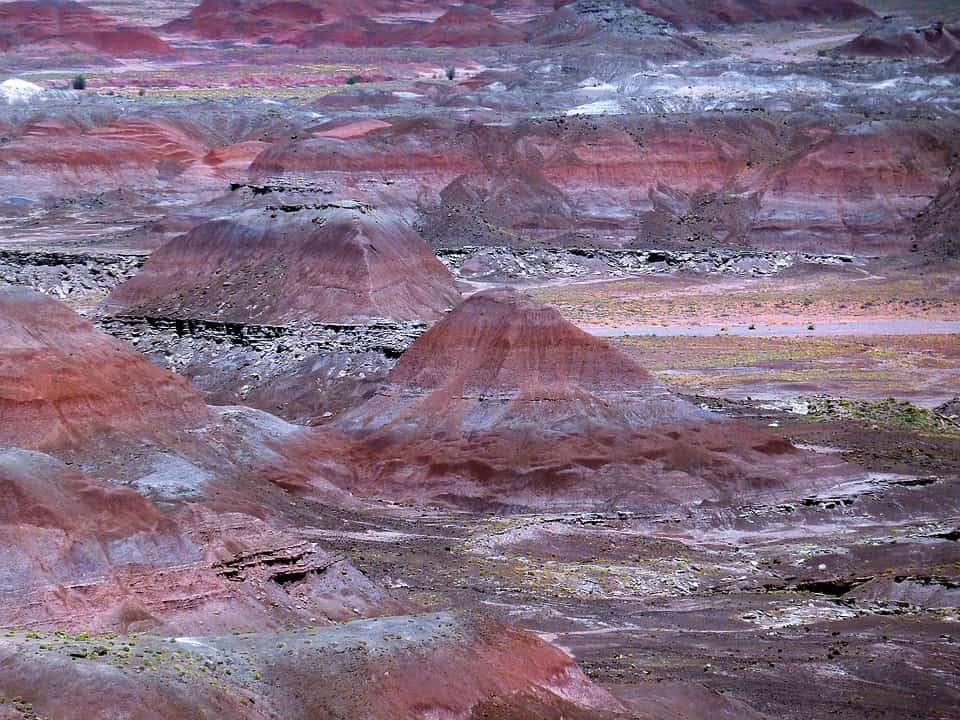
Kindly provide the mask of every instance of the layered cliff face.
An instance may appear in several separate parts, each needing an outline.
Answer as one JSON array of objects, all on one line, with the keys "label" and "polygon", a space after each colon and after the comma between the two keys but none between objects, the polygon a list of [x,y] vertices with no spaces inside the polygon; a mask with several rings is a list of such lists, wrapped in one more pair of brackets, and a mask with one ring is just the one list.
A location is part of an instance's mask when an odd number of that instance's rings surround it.
[{"label": "layered cliff face", "polygon": [[665,505],[766,497],[834,481],[849,472],[840,464],[801,451],[758,430],[722,420],[671,394],[637,365],[605,343],[575,328],[551,309],[539,306],[513,291],[497,290],[475,294],[415,342],[390,374],[382,392],[329,427],[292,436],[283,447],[289,457],[300,457],[305,469],[338,448],[353,471],[335,480],[356,493],[411,503],[434,503],[476,509],[648,509]]},{"label": "layered cliff face", "polygon": [[[415,45],[458,47],[485,47],[524,42],[551,42],[581,39],[597,31],[590,18],[599,10],[604,17],[613,9],[620,28],[609,28],[620,35],[628,26],[637,31],[638,12],[668,28],[698,29],[758,22],[851,20],[876,17],[871,11],[852,1],[794,0],[779,3],[766,0],[726,0],[718,4],[698,0],[670,3],[659,0],[629,0],[599,5],[591,0],[560,2],[546,0],[512,3],[490,0],[464,4],[451,2],[429,3],[416,0],[366,0],[360,3],[324,3],[313,0],[247,0],[237,3],[226,3],[221,0],[204,0],[187,15],[163,26],[166,32],[210,39],[265,40],[307,47],[327,44],[372,47]],[[580,23],[582,16],[588,16],[587,26]]]},{"label": "layered cliff face", "polygon": [[211,221],[176,239],[156,251],[139,274],[113,292],[104,305],[113,314],[204,319],[266,325],[306,321],[320,323],[361,323],[377,318],[397,321],[434,320],[452,306],[458,297],[452,276],[411,228],[383,213],[349,204],[318,211],[253,210],[230,219]]},{"label": "layered cliff face", "polygon": [[214,132],[175,113],[170,115],[155,111],[123,112],[109,107],[93,112],[80,108],[61,109],[46,116],[31,115],[22,123],[9,128],[0,158],[0,197],[13,196],[39,201],[50,201],[113,191],[151,196],[220,193],[226,180],[242,177],[250,162],[267,145],[260,142],[256,126],[246,129],[241,119],[236,130]]},{"label": "layered cliff face", "polygon": [[124,344],[94,330],[91,325],[54,300],[26,290],[0,287],[0,445],[13,445],[38,450],[87,446],[105,442],[163,437],[204,425],[211,418],[199,394],[185,381],[154,366]]},{"label": "layered cliff face", "polygon": [[319,137],[275,144],[261,153],[251,166],[252,178],[309,178],[334,192],[362,197],[420,223],[424,236],[434,245],[516,245],[533,241],[563,244],[587,237],[596,244],[614,244],[702,241],[792,250],[881,254],[905,252],[912,243],[911,219],[936,195],[946,180],[955,144],[949,130],[933,124],[880,121],[838,127],[815,118],[788,119],[687,115],[666,119],[563,119],[488,126],[433,119],[395,121],[352,137]]},{"label": "layered cliff face", "polygon": [[765,181],[760,197],[760,206],[747,237],[751,244],[762,247],[789,247],[803,250],[834,249],[865,255],[906,252],[912,241],[912,221],[946,181],[953,150],[951,139],[939,135],[934,128],[924,128],[896,122],[874,122],[845,128],[813,144],[805,153],[786,163]]},{"label": "layered cliff face", "polygon": [[18,0],[0,4],[0,51],[39,51],[45,54],[52,52],[95,52],[114,57],[125,58],[136,56],[170,54],[171,47],[150,30],[123,24],[108,16],[73,0]]},{"label": "layered cliff face", "polygon": [[164,28],[167,32],[211,39],[262,40],[305,47],[324,45],[346,45],[372,47],[419,44],[431,46],[460,46],[465,47],[515,43],[523,40],[524,34],[518,29],[509,27],[481,7],[422,3],[409,0],[368,0],[358,3],[293,0],[278,2],[271,0],[246,0],[240,3],[225,3],[218,0],[205,0],[185,17],[168,23]]},{"label": "layered cliff face", "polygon": [[[254,0],[237,4],[204,1],[187,16],[164,25],[166,32],[207,39],[247,41],[311,48],[333,46],[380,48],[413,46],[459,48],[485,48],[510,45],[551,45],[581,41],[631,43],[632,50],[649,58],[673,59],[701,57],[712,54],[705,44],[679,34],[673,24],[626,2],[600,3],[584,0],[563,7],[551,2],[508,3],[424,3],[410,0],[357,3],[319,3],[302,0],[290,2],[266,2]],[[696,20],[684,27],[698,27]]]}]

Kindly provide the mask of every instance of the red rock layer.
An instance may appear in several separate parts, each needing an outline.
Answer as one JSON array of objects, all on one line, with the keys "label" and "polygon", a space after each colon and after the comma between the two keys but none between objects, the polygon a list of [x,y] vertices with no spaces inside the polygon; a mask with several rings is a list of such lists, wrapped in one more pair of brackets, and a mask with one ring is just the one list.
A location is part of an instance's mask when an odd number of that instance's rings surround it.
[{"label": "red rock layer", "polygon": [[450,120],[410,119],[345,139],[325,137],[273,144],[250,165],[254,179],[274,176],[307,177],[345,196],[360,197],[416,220],[419,213],[424,235],[435,244],[514,244],[528,241],[567,242],[567,237],[590,235],[596,243],[707,240],[797,250],[881,253],[906,252],[912,243],[911,219],[935,196],[945,182],[956,143],[954,133],[946,125],[875,122],[840,129],[815,120],[786,121],[739,117],[680,116],[667,120],[567,119],[522,123],[510,127],[469,125]]},{"label": "red rock layer", "polygon": [[[554,17],[555,4],[551,2],[529,2],[516,5],[501,2],[471,3],[426,3],[413,0],[368,0],[364,3],[320,3],[313,0],[292,0],[288,2],[270,2],[266,0],[250,0],[240,3],[226,3],[221,0],[206,0],[189,15],[167,24],[164,28],[169,32],[211,39],[285,43],[305,47],[340,45],[360,47],[386,47],[416,45],[436,47],[483,47],[529,43],[552,43],[582,40],[592,33],[596,35],[596,27],[563,30],[560,26],[577,25],[578,19],[565,10]],[[706,54],[706,47],[688,38],[652,34],[644,34],[636,49],[648,55],[687,57]]]},{"label": "red rock layer", "polygon": [[208,39],[222,40],[229,39],[252,41],[267,39],[273,42],[304,44],[305,31],[312,30],[311,26],[336,23],[347,18],[357,22],[370,17],[370,22],[384,14],[399,13],[418,10],[418,4],[399,0],[371,0],[326,2],[322,0],[243,0],[239,2],[224,0],[204,0],[185,17],[175,20],[164,26],[164,31]]},{"label": "red rock layer", "polygon": [[896,122],[873,122],[847,128],[826,137],[764,179],[759,198],[760,206],[746,238],[752,245],[769,248],[786,247],[804,250],[833,249],[865,254],[882,254],[893,250],[903,252],[911,247],[913,219],[946,182],[952,148],[930,129]]},{"label": "red rock layer", "polygon": [[68,116],[31,121],[13,131],[0,156],[0,195],[43,198],[57,198],[98,193],[121,188],[126,192],[221,192],[225,180],[242,177],[251,160],[264,147],[255,140],[240,135],[239,142],[216,137],[206,130],[181,120],[149,115],[106,117],[88,126]]},{"label": "red rock layer", "polygon": [[835,49],[833,53],[844,56],[862,56],[886,58],[947,58],[960,50],[960,25],[951,26],[938,23],[922,27],[916,27],[905,24],[901,21],[891,20],[867,29],[855,39]]},{"label": "red rock layer", "polygon": [[155,366],[122,343],[96,331],[92,326],[56,301],[27,290],[0,287],[0,444],[36,449],[76,447],[123,438],[157,438],[207,423],[209,413],[198,393],[183,380]]},{"label": "red rock layer", "polygon": [[334,209],[318,212],[253,211],[233,219],[212,221],[170,242],[155,252],[140,273],[114,291],[104,305],[113,314],[197,318],[259,324],[281,324],[300,321],[335,323],[364,322],[376,317],[402,321],[435,319],[452,306],[458,297],[452,276],[414,231],[401,222],[368,209]]},{"label": "red rock layer", "polygon": [[8,51],[24,46],[42,43],[62,43],[119,57],[164,54],[172,52],[171,48],[155,34],[149,30],[120,24],[116,20],[73,0],[18,0],[0,4],[0,50]]},{"label": "red rock layer", "polygon": [[553,310],[539,306],[511,291],[488,291],[471,297],[419,339],[398,362],[382,392],[326,429],[304,431],[283,446],[290,457],[301,457],[304,468],[339,451],[351,473],[334,479],[356,493],[412,503],[435,503],[477,509],[650,508],[666,504],[739,500],[806,490],[847,471],[839,464],[799,450],[765,433],[717,418],[674,396],[636,364],[605,343],[571,326]]}]

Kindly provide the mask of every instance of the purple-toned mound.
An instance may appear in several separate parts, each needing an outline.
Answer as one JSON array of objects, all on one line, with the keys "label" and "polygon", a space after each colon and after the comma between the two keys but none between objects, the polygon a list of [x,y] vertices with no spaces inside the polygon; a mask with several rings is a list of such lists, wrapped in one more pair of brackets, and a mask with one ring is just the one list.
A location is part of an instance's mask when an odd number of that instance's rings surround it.
[{"label": "purple-toned mound", "polygon": [[361,206],[357,209],[331,209],[319,212],[251,211],[235,217],[207,223],[157,249],[139,274],[113,291],[103,306],[113,314],[186,318],[261,324],[283,324],[301,321],[325,323],[355,323],[377,318],[399,321],[434,320],[456,303],[458,296],[452,276],[413,230],[399,221]]},{"label": "purple-toned mound", "polygon": [[42,46],[46,48],[58,48],[65,51],[76,50],[93,51],[116,57],[130,57],[142,55],[160,55],[172,53],[170,46],[150,30],[122,24],[108,16],[73,0],[18,0],[14,2],[0,3],[0,51],[10,51],[29,46]]},{"label": "purple-toned mound", "polygon": [[840,56],[860,56],[882,58],[927,59],[942,59],[949,58],[960,50],[960,25],[946,25],[940,22],[918,27],[897,19],[890,19],[870,27],[853,40],[835,49],[833,53]]},{"label": "purple-toned mound", "polygon": [[712,415],[675,396],[612,346],[577,329],[552,309],[540,306],[513,291],[499,290],[475,294],[415,342],[393,369],[382,392],[326,429],[304,431],[283,445],[288,457],[300,458],[304,468],[340,453],[352,471],[333,480],[356,493],[408,503],[440,504],[477,509],[647,509],[667,505],[777,497],[829,484],[850,473],[842,463],[803,451],[762,431]]}]

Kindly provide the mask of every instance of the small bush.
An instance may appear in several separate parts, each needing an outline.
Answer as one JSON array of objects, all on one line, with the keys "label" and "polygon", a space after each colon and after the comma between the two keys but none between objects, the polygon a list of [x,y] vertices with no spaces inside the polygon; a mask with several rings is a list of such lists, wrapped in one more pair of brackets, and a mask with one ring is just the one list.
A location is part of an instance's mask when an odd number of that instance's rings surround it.
[{"label": "small bush", "polygon": [[445,74],[447,79],[451,81],[455,79],[456,75],[456,68],[451,67],[446,69]]},{"label": "small bush", "polygon": [[72,89],[81,91],[86,89],[87,82],[85,76],[81,74],[77,74],[73,79],[71,85]]},{"label": "small bush", "polygon": [[146,94],[146,92],[144,88],[140,88],[138,91],[138,96],[140,97],[144,97]]},{"label": "small bush", "polygon": [[360,77],[356,75],[352,75],[347,77],[345,81],[346,85],[354,85],[360,82]]}]

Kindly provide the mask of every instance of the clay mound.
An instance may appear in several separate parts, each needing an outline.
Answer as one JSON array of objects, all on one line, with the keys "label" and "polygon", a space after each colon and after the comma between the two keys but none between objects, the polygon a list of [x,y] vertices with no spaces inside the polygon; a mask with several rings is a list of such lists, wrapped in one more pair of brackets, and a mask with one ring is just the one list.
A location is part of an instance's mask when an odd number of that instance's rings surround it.
[{"label": "clay mound", "polygon": [[474,46],[493,46],[519,43],[525,41],[525,33],[502,22],[487,9],[474,5],[463,5],[449,10],[430,24],[417,38],[420,43],[431,46],[469,47]]},{"label": "clay mound", "polygon": [[925,58],[944,59],[960,51],[960,26],[945,26],[942,22],[920,27],[912,26],[895,19],[891,19],[867,29],[855,39],[835,49],[833,53],[839,56],[861,56],[883,58]]},{"label": "clay mound", "polygon": [[198,393],[183,380],[155,366],[122,343],[102,334],[55,300],[24,289],[0,288],[0,445],[13,445],[33,449],[75,447],[103,439],[113,441],[121,437],[154,438],[202,425],[209,419],[208,411]]},{"label": "clay mound", "polygon": [[537,42],[547,44],[558,44],[587,41],[596,42],[605,36],[611,36],[623,39],[642,39],[648,43],[655,42],[658,36],[671,34],[673,27],[671,23],[631,5],[624,0],[609,2],[602,0],[577,0],[529,23],[530,34]]},{"label": "clay mound", "polygon": [[389,377],[392,385],[420,392],[445,392],[456,388],[458,394],[467,397],[523,392],[535,399],[565,396],[574,385],[601,392],[617,391],[625,386],[646,385],[652,382],[649,374],[607,343],[580,330],[564,320],[556,310],[535,303],[519,293],[503,289],[478,293],[462,303],[455,313],[426,332],[401,360]]},{"label": "clay mound", "polygon": [[214,40],[258,41],[292,44],[305,47],[317,44],[332,44],[382,46],[390,43],[379,36],[388,37],[398,30],[404,30],[407,24],[402,22],[395,25],[377,22],[378,18],[422,12],[420,5],[412,0],[337,0],[331,3],[320,0],[243,0],[239,2],[224,0],[204,0],[186,16],[167,23],[163,29],[167,32]]},{"label": "clay mound", "polygon": [[166,54],[172,52],[171,47],[150,30],[121,24],[112,18],[73,0],[19,0],[0,4],[0,50],[12,50],[20,47],[41,43],[58,42],[119,57]]},{"label": "clay mound", "polygon": [[520,43],[526,39],[525,33],[502,22],[486,9],[471,5],[464,5],[448,11],[430,23],[416,22],[380,22],[358,15],[308,31],[294,41],[298,46],[307,47],[326,45],[341,45],[353,47],[391,47],[415,45],[424,45],[434,47],[474,47],[495,46]]},{"label": "clay mound", "polygon": [[[261,720],[278,717],[294,720],[335,717],[347,720],[414,720],[427,717],[476,718],[509,717],[515,720],[541,720],[564,717],[574,720],[610,720],[629,716],[612,696],[588,680],[565,652],[525,632],[514,630],[492,620],[451,613],[351,622],[335,628],[235,636],[184,637],[167,644],[150,637],[137,637],[137,653],[124,654],[123,643],[108,643],[103,639],[28,638],[22,632],[0,639],[0,694],[31,704],[37,714],[71,720],[93,717],[108,703],[118,715],[146,720],[215,717]],[[143,655],[159,658],[144,663]]]},{"label": "clay mound", "polygon": [[455,311],[420,337],[391,371],[384,394],[342,419],[338,426],[365,431],[398,426],[431,428],[452,433],[499,430],[512,427],[542,431],[578,432],[645,427],[705,419],[698,409],[673,397],[643,369],[607,343],[584,332],[563,319],[556,310],[535,303],[512,290],[492,290],[476,294],[462,303]]},{"label": "clay mound", "polygon": [[482,510],[644,509],[703,501],[743,502],[746,498],[767,500],[822,485],[847,472],[841,462],[801,452],[770,434],[711,415],[670,393],[640,367],[606,343],[578,330],[554,312],[511,291],[497,290],[475,294],[415,342],[396,365],[381,393],[327,427],[292,436],[283,447],[289,458],[299,458],[307,476],[313,464],[338,455],[353,471],[334,480],[354,493],[413,504],[436,504]]},{"label": "clay mound", "polygon": [[361,323],[377,317],[398,321],[434,320],[455,303],[458,295],[451,275],[413,230],[401,222],[361,207],[355,209],[333,208],[319,212],[251,211],[236,218],[209,222],[157,249],[139,274],[113,291],[104,306],[112,314],[203,319],[262,324],[282,324],[301,321],[328,323]]},{"label": "clay mound", "polygon": [[364,16],[357,15],[340,21],[329,23],[302,33],[291,40],[294,45],[305,48],[332,45],[351,47],[387,47],[414,44],[421,24],[399,23],[381,23]]}]

